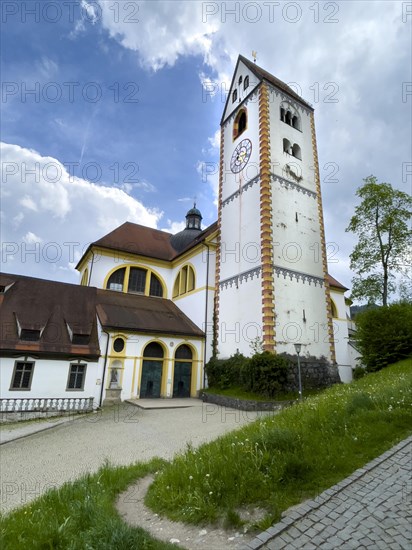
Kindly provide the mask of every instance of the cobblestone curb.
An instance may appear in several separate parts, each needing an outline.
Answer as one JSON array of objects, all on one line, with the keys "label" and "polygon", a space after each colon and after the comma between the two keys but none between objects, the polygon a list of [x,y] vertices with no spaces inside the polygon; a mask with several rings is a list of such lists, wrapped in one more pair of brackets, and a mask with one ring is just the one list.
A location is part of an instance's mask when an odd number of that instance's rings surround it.
[{"label": "cobblestone curb", "polygon": [[412,441],[412,436],[410,436],[364,466],[356,471],[348,477],[323,492],[314,499],[308,500],[292,509],[289,513],[286,511],[285,516],[277,523],[258,535],[255,539],[244,545],[241,550],[256,550],[264,547],[267,543],[287,530],[296,522],[303,519],[306,515],[322,506],[349,486],[363,477],[374,469],[379,466],[398,452],[406,448]]}]

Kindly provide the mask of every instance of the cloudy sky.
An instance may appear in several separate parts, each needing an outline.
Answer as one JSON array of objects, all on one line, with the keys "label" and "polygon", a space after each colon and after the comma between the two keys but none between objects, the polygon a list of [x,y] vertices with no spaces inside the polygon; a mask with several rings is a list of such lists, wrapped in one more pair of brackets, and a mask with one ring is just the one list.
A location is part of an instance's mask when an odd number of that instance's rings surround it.
[{"label": "cloudy sky", "polygon": [[1,217],[2,225],[2,271],[72,282],[79,281],[74,267],[87,245],[127,220],[175,232],[180,229],[186,212],[195,196],[206,226],[216,220],[216,196],[219,124],[230,79],[239,53],[251,59],[252,50],[257,51],[258,64],[287,83],[315,107],[330,273],[349,287],[351,278],[348,257],[354,245],[354,237],[344,232],[356,203],[355,191],[370,174],[407,192],[411,192],[411,115],[412,97],[411,54],[412,2],[387,1],[299,2],[102,1],[2,2],[1,70],[2,74],[1,127],[2,157]]}]

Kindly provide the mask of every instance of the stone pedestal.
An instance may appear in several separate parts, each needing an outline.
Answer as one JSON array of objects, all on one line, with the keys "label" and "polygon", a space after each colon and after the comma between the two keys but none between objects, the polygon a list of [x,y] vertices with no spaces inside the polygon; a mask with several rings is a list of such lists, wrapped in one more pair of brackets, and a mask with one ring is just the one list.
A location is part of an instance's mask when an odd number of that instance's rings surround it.
[{"label": "stone pedestal", "polygon": [[106,390],[105,400],[104,398],[103,405],[104,407],[112,405],[116,403],[120,403],[121,401],[121,388],[110,388]]}]

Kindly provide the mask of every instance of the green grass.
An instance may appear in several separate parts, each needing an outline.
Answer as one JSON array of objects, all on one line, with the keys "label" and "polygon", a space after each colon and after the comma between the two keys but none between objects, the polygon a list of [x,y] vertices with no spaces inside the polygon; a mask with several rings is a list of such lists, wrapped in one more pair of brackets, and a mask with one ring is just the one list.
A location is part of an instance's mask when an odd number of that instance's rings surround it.
[{"label": "green grass", "polygon": [[313,497],[345,477],[411,433],[412,419],[412,361],[408,359],[348,385],[337,385],[273,416],[263,419],[196,449],[189,448],[184,454],[178,456],[162,470],[149,490],[146,501],[155,511],[176,520],[182,520],[193,523],[216,522],[225,519],[227,524],[239,522],[238,510],[243,507],[256,506],[266,509],[266,518],[258,526],[264,528],[279,518],[282,511],[306,498]]},{"label": "green grass", "polygon": [[[203,390],[204,393],[216,394],[245,400],[251,400],[264,402],[297,400],[299,396],[298,392],[281,393],[273,398],[265,397],[260,394],[244,390],[241,386],[232,386],[232,387],[224,389],[213,387]],[[314,389],[303,389],[303,396],[306,397],[316,395],[322,392],[324,390]]]},{"label": "green grass", "polygon": [[154,540],[144,530],[126,525],[117,514],[114,505],[117,495],[138,479],[150,473],[159,472],[148,494],[147,501],[153,509],[174,519],[195,523],[219,522],[227,526],[242,526],[239,509],[250,506],[266,509],[266,518],[257,525],[263,529],[278,519],[282,511],[306,498],[312,497],[345,477],[411,433],[412,419],[412,360],[406,360],[351,384],[336,386],[287,409],[274,416],[269,416],[196,449],[190,447],[170,463],[158,459],[125,467],[104,466],[96,473],[49,491],[37,500],[0,518],[0,549],[5,550],[115,550],[170,550],[177,547]]},{"label": "green grass", "polygon": [[124,467],[110,467],[106,464],[96,474],[87,475],[72,483],[67,483],[58,489],[51,490],[35,501],[0,518],[1,533],[0,538],[0,549],[5,550],[44,550],[48,549],[59,550],[118,550],[167,550],[176,549],[176,545],[162,543],[150,537],[144,530],[126,525],[115,512],[114,503],[117,495],[138,478],[157,471],[164,465],[163,461],[156,459],[148,463]]}]

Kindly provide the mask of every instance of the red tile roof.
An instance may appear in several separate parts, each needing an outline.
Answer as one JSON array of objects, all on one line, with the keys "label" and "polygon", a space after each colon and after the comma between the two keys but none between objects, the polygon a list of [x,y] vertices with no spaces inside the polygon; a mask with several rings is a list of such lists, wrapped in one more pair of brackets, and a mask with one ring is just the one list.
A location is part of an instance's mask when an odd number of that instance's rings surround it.
[{"label": "red tile roof", "polygon": [[217,229],[217,221],[204,230],[185,248],[179,252],[174,249],[170,242],[171,233],[129,222],[125,223],[95,242],[90,245],[76,267],[78,268],[82,260],[93,246],[101,247],[106,249],[138,255],[161,260],[170,261],[176,258],[202,242]]},{"label": "red tile roof", "polygon": [[[81,356],[96,360],[100,354],[95,309],[96,289],[87,287],[17,275],[0,274],[0,285],[13,285],[4,292],[0,305],[1,327],[0,350],[4,352],[25,353],[31,353],[37,355],[50,355]],[[42,330],[40,341],[24,341],[19,338],[17,321],[22,329]],[[88,345],[82,346],[72,344],[67,325],[74,334],[90,334],[90,340]]]},{"label": "red tile roof", "polygon": [[97,312],[101,323],[104,328],[111,329],[155,333],[169,333],[175,335],[198,336],[203,338],[204,334],[171,300],[161,298],[130,294],[97,289]]},{"label": "red tile roof", "polygon": [[348,288],[343,285],[329,274],[327,276],[329,283],[330,286],[332,287],[341,289],[345,291],[349,290]]},{"label": "red tile roof", "polygon": [[285,83],[274,76],[270,73],[243,56],[240,54],[238,59],[244,63],[250,71],[252,71],[260,80],[264,79],[276,87],[282,90],[292,97],[300,102],[313,111],[313,107],[300,96],[290,87]]},{"label": "red tile roof", "polygon": [[[128,330],[138,332],[148,332],[201,337],[205,334],[170,300],[160,298],[129,294],[17,275],[0,274],[0,285],[7,287],[6,292],[1,294],[0,307],[1,320],[0,353],[15,356],[25,354],[72,357],[79,356],[96,361],[100,355],[97,326],[96,312],[104,328]],[[24,341],[19,338],[18,322],[21,329],[38,330],[42,331],[39,341]],[[74,334],[90,334],[89,345],[76,345],[72,343],[68,327]]]}]

